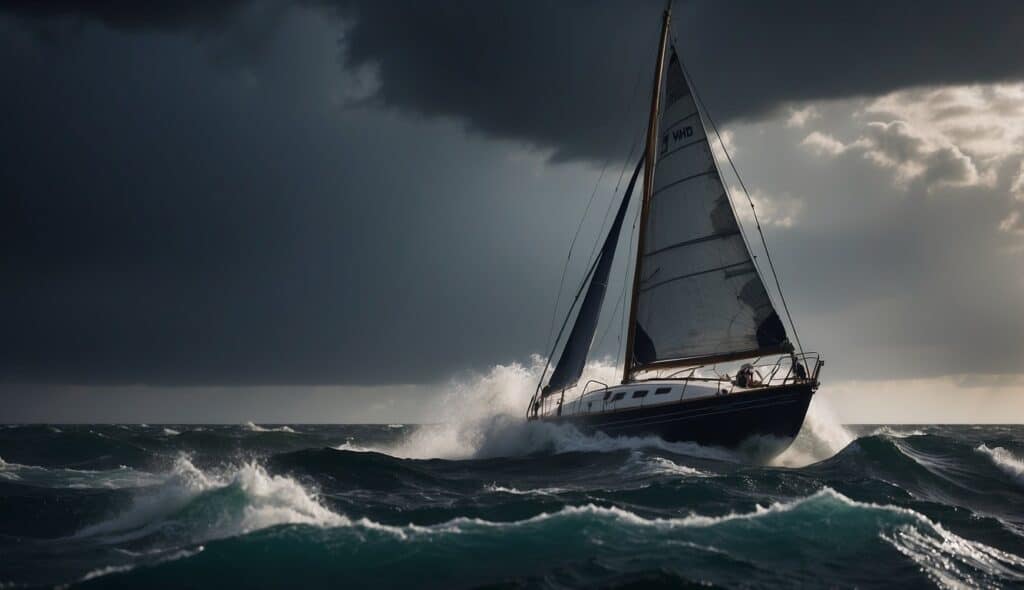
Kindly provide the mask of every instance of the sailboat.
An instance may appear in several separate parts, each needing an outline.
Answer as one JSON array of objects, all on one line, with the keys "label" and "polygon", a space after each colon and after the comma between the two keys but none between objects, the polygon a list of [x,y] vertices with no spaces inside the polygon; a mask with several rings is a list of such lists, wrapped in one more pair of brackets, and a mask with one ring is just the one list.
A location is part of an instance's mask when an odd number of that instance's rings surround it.
[{"label": "sailboat", "polygon": [[[550,376],[546,365],[527,411],[527,419],[572,425],[585,432],[602,432],[611,436],[655,436],[671,442],[687,441],[732,449],[770,441],[772,452],[781,452],[799,434],[824,362],[818,354],[793,347],[739,222],[710,144],[705,117],[718,132],[692,87],[674,46],[668,52],[671,2],[663,14],[644,153],[634,171],[602,245],[580,285],[548,357],[549,364],[561,344],[561,352]],[[641,171],[643,184],[639,215],[621,383],[611,384],[591,380],[579,385],[591,349],[623,224]],[[772,278],[792,332],[796,333],[765,243]],[[575,320],[566,338],[562,338],[575,312]],[[728,364],[740,366],[730,373]]]}]

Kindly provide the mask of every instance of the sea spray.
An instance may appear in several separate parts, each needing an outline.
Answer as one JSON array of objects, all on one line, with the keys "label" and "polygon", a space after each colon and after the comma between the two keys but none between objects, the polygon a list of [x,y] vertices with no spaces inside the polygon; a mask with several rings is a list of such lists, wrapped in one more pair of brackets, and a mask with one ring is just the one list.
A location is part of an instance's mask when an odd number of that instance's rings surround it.
[{"label": "sea spray", "polygon": [[543,365],[539,357],[534,357],[530,367],[517,363],[495,366],[487,373],[449,382],[447,392],[434,408],[437,424],[420,427],[407,434],[401,442],[377,450],[399,457],[461,459],[479,456],[479,449],[489,446],[497,450],[505,448],[505,443],[517,444],[506,437],[518,435],[516,424],[522,422],[529,399]]},{"label": "sea spray", "polygon": [[[342,450],[382,452],[396,457],[422,459],[462,459],[522,456],[536,453],[601,452],[624,449],[657,448],[681,454],[732,461],[738,460],[737,455],[722,449],[708,448],[692,443],[669,443],[657,437],[611,437],[601,433],[586,436],[572,426],[525,420],[525,411],[543,368],[543,359],[534,355],[530,366],[515,363],[496,366],[486,373],[450,382],[449,391],[438,406],[440,423],[426,425],[413,429],[396,444],[364,444],[359,441],[348,441],[337,448]],[[581,385],[592,379],[604,383],[612,382],[619,374],[612,361],[602,360],[588,363]]]},{"label": "sea spray", "polygon": [[101,522],[86,526],[77,533],[77,537],[88,537],[133,531],[138,533],[132,537],[143,536],[162,524],[162,520],[181,509],[202,492],[215,486],[214,479],[195,467],[187,456],[181,455],[174,462],[171,470],[161,485],[154,490],[145,490],[137,495],[129,509]]},{"label": "sea spray", "polygon": [[803,467],[830,458],[854,441],[856,436],[838,420],[825,398],[819,393],[813,398],[800,433],[787,450],[780,454],[771,461],[772,465],[791,467]]},{"label": "sea spray", "polygon": [[197,468],[186,455],[178,456],[166,478],[156,489],[140,491],[128,509],[100,522],[84,527],[74,536],[81,538],[101,536],[113,541],[140,539],[158,532],[171,532],[185,535],[184,542],[196,542],[236,535],[281,524],[303,524],[325,526],[339,525],[349,522],[345,517],[335,514],[320,503],[315,495],[294,479],[286,476],[268,474],[264,467],[253,462],[206,471]]},{"label": "sea spray", "polygon": [[976,447],[976,451],[988,457],[998,469],[1008,476],[1019,486],[1024,487],[1024,460],[1014,456],[1011,452],[1004,448],[998,446],[991,448],[984,444]]}]

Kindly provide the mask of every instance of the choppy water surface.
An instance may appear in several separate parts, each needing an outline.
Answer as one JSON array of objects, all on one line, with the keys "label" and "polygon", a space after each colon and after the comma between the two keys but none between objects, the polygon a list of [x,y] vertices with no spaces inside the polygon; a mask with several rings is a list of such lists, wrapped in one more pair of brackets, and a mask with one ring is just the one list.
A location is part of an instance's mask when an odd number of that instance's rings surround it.
[{"label": "choppy water surface", "polygon": [[586,437],[570,430],[503,419],[477,421],[471,429],[445,426],[164,426],[0,426],[0,586],[60,585],[158,587],[242,585],[252,587],[314,586],[435,587],[642,587],[699,584],[727,587],[844,587],[881,585],[907,587],[1007,587],[1024,585],[1024,427],[836,427],[815,423],[813,416],[794,448],[769,466],[719,450],[647,440]]}]

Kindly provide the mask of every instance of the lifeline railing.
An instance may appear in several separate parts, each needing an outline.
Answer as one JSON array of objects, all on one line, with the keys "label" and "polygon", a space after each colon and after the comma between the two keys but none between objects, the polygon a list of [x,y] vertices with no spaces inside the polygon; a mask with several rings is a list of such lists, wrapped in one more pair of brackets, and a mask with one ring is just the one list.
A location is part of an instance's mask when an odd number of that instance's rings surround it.
[{"label": "lifeline railing", "polygon": [[[762,362],[758,359],[751,363],[751,373],[754,379],[750,386],[742,389],[755,389],[760,387],[777,386],[801,382],[808,382],[816,384],[824,362],[819,353],[814,351],[776,357],[773,362]],[[593,410],[592,403],[600,396],[601,410],[605,410],[610,400],[613,391],[606,383],[592,379],[586,382],[575,400],[565,403],[565,395],[568,390],[564,390],[558,395],[551,395],[541,400],[538,414],[545,415],[556,411],[559,415],[564,409],[573,414],[589,413]],[[729,383],[728,389],[723,388],[722,393],[731,394],[737,387],[732,376],[726,373],[713,376],[697,376],[696,371],[709,368],[706,364],[677,370],[667,375],[660,375],[634,381],[634,385],[648,381],[669,380],[682,382],[683,386],[677,399],[682,400],[690,382],[713,383]],[[798,362],[804,369],[804,377],[800,377],[795,369]],[[597,385],[597,389],[590,390],[591,385]],[[584,403],[588,404],[584,409]]]}]

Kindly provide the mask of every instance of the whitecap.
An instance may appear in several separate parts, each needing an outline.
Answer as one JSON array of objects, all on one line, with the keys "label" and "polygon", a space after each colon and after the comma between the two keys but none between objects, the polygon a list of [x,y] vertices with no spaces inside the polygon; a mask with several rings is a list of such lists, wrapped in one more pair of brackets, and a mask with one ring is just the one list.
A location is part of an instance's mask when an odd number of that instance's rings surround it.
[{"label": "whitecap", "polygon": [[491,483],[484,486],[485,491],[493,493],[502,493],[512,495],[523,495],[528,496],[532,495],[547,496],[556,495],[568,491],[566,488],[550,487],[521,490],[514,487],[507,487],[499,485],[495,483]]},{"label": "whitecap", "polygon": [[274,428],[268,428],[257,425],[250,421],[242,424],[243,427],[253,432],[274,432],[295,433],[296,431],[286,425]]},{"label": "whitecap", "polygon": [[336,450],[354,452],[361,452],[365,453],[370,452],[379,452],[376,449],[359,445],[353,442],[353,439],[347,439],[346,442],[333,448]]},{"label": "whitecap", "polygon": [[679,464],[666,458],[655,456],[653,457],[646,457],[643,461],[650,473],[660,475],[664,475],[688,477],[706,477],[710,475],[695,468]]},{"label": "whitecap", "polygon": [[901,439],[919,436],[923,436],[927,434],[926,432],[920,429],[901,430],[890,426],[882,426],[871,432],[870,436],[882,436]]},{"label": "whitecap", "polygon": [[47,467],[4,462],[0,457],[0,479],[18,482],[39,487],[81,489],[117,489],[150,486],[160,482],[163,479],[149,472],[135,470],[124,465],[108,470],[82,470],[67,468]]},{"label": "whitecap", "polygon": [[[137,568],[139,564],[120,564],[106,566],[92,570],[88,572],[78,580],[79,583],[87,581],[112,574],[129,572]],[[183,549],[166,553],[162,552],[160,557],[145,563],[149,566],[194,556],[204,551],[205,547],[201,545],[194,548]],[[130,555],[131,552],[124,552]]]},{"label": "whitecap", "polygon": [[1016,456],[1006,449],[998,446],[991,448],[983,444],[975,448],[975,451],[987,456],[998,469],[1008,476],[1018,485],[1024,487],[1024,461]]},{"label": "whitecap", "polygon": [[[318,497],[291,477],[268,474],[260,464],[250,463],[224,468],[221,472],[205,471],[197,468],[186,455],[180,455],[161,485],[138,495],[128,509],[112,518],[83,528],[74,535],[80,538],[101,536],[112,542],[141,538],[167,527],[187,531],[189,542],[228,537],[282,524],[304,524],[318,526],[339,526],[349,523],[348,519],[331,511],[320,503]],[[240,506],[234,499],[236,493],[244,500]],[[183,513],[185,506],[194,507]]]},{"label": "whitecap", "polygon": [[79,579],[79,582],[83,582],[108,575],[118,573],[123,573],[135,569],[135,565],[125,564],[117,565],[106,566],[92,570],[87,573]]}]

